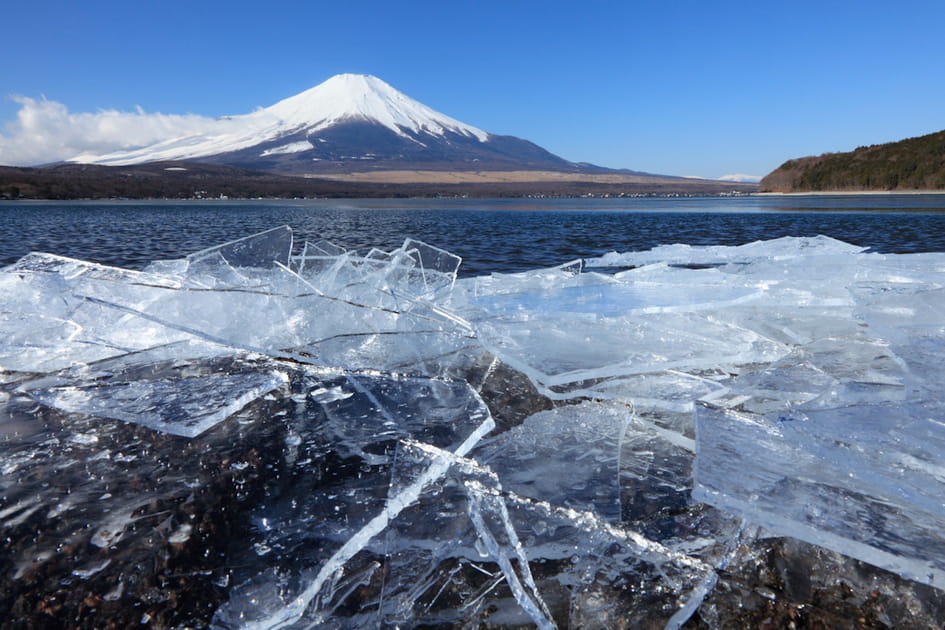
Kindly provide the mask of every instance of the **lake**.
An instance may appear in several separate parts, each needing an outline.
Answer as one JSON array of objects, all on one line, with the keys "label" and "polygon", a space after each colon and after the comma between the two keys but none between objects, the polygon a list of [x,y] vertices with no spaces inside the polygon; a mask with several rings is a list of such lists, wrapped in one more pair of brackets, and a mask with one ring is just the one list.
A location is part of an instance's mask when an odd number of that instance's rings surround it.
[{"label": "lake", "polygon": [[281,225],[291,225],[298,241],[326,239],[349,249],[393,249],[409,236],[462,255],[461,275],[519,271],[560,264],[576,258],[651,248],[660,244],[731,245],[786,236],[812,236],[821,234],[886,253],[945,251],[945,195],[817,195],[690,198],[563,199],[258,200],[228,201],[0,202],[0,264],[9,264],[31,251],[43,251],[122,267],[141,268],[152,260],[176,258],[212,245]]}]

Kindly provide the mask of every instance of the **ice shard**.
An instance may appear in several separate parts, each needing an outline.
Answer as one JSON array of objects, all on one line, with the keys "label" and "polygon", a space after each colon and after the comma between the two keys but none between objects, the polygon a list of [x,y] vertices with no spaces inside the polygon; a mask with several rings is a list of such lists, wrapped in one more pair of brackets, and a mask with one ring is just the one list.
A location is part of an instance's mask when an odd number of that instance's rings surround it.
[{"label": "ice shard", "polygon": [[[243,561],[253,576],[271,561],[271,569],[289,577],[283,594],[256,604],[258,583],[251,577],[234,590],[230,603],[216,617],[224,627],[272,628],[289,626],[312,627],[325,620],[326,593],[336,589],[337,573],[366,572],[371,564],[360,566],[360,557],[371,554],[393,520],[446,472],[446,465],[433,463],[403,487],[391,487],[392,472],[398,465],[397,442],[407,437],[464,455],[495,426],[489,413],[473,390],[464,382],[309,369],[302,382],[309,393],[292,424],[292,464],[277,501],[261,506],[255,518],[259,524],[248,560]],[[279,554],[268,555],[270,549],[281,549]]]},{"label": "ice shard", "polygon": [[945,328],[941,327],[945,304],[940,288],[941,272],[934,264],[906,265],[907,257],[863,257],[854,274],[833,277],[848,291],[851,317],[842,328],[832,324],[824,336],[811,336],[780,361],[732,381],[732,395],[699,406],[696,414],[698,451],[695,496],[781,533],[838,551],[921,582],[944,588],[945,549],[938,534],[945,515],[941,500],[945,487],[940,455],[945,444],[945,411],[939,395],[945,349]]},{"label": "ice shard", "polygon": [[494,438],[472,452],[475,459],[495,472],[502,481],[503,487],[522,496],[569,508],[591,512],[606,522],[620,523],[622,517],[619,480],[621,468],[621,446],[633,412],[623,404],[606,405],[587,403],[560,407],[532,415],[521,424]]},{"label": "ice shard", "polygon": [[[286,617],[286,612],[296,607],[299,598],[274,599],[276,615],[248,623],[247,597],[259,597],[256,584],[218,617],[218,623],[227,626],[311,628],[327,624],[347,628],[390,625],[406,626],[487,624],[492,627],[611,627],[621,619],[645,618],[674,629],[687,619],[716,579],[712,568],[698,560],[600,520],[591,513],[563,508],[503,491],[498,476],[476,462],[416,441],[400,443],[387,504],[399,509],[374,538],[361,540],[362,545],[327,579],[306,595],[307,609]],[[408,506],[399,503],[407,493],[412,499]]]},{"label": "ice shard", "polygon": [[[886,476],[878,472],[867,456],[856,456],[865,449],[881,448],[881,443],[870,442],[855,428],[847,428],[847,443],[832,444],[819,435],[815,443],[796,441],[786,424],[843,420],[869,423],[880,418],[864,416],[865,409],[852,409],[825,417],[761,416],[706,405],[697,412],[699,443],[696,498],[731,511],[783,535],[792,536],[865,561],[918,581],[942,587],[945,550],[939,531],[944,517],[940,503],[923,493],[922,484],[942,492],[942,479],[936,463],[894,451],[882,458]],[[867,413],[886,415],[880,407]]]},{"label": "ice shard", "polygon": [[216,362],[205,359],[196,363],[179,360],[154,363],[139,363],[143,356],[135,355],[136,363],[114,359],[100,362],[85,370],[72,370],[21,385],[20,389],[35,401],[62,411],[122,420],[180,436],[193,437],[231,416],[252,401],[289,382],[286,374],[277,370],[256,369],[251,362],[226,361],[226,372],[218,372]]},{"label": "ice shard", "polygon": [[576,277],[561,277],[556,288],[548,292],[538,284],[525,283],[517,295],[495,290],[481,282],[470,300],[471,313],[463,315],[475,322],[481,341],[493,352],[531,377],[551,395],[583,395],[583,389],[595,383],[638,374],[657,373],[670,369],[686,371],[772,359],[785,351],[778,343],[749,329],[720,320],[714,314],[727,303],[737,303],[759,297],[758,291],[747,287],[714,288],[699,294],[684,286],[662,285],[646,286],[588,274]]},{"label": "ice shard", "polygon": [[[619,620],[645,616],[652,622],[677,628],[675,619],[686,619],[716,578],[710,567],[692,557],[671,550],[632,531],[611,525],[591,512],[576,510],[521,496],[502,487],[502,477],[470,460],[453,459],[451,471],[423,500],[463,507],[439,512],[433,524],[424,517],[430,510],[421,508],[403,517],[402,526],[408,529],[400,539],[422,541],[429,531],[468,532],[452,537],[453,550],[447,545],[436,547],[441,559],[427,559],[426,564],[442,567],[444,558],[457,557],[445,566],[455,566],[457,583],[462,571],[475,576],[476,572],[502,573],[505,581],[480,599],[492,600],[491,608],[500,610],[489,622],[501,627],[530,623],[538,627],[610,627]],[[428,448],[403,449],[403,467],[428,459],[451,457]],[[455,583],[436,584],[445,591]]]},{"label": "ice shard", "polygon": [[226,264],[233,268],[271,269],[276,263],[287,265],[292,252],[293,237],[291,228],[285,226],[276,228],[219,245],[188,255],[186,259],[189,264],[193,265],[205,262],[212,264]]}]

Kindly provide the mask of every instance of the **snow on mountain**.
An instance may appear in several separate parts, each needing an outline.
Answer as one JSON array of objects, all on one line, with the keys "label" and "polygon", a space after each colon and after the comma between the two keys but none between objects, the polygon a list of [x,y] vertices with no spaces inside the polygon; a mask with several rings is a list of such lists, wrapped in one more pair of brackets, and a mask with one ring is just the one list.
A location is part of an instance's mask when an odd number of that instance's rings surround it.
[{"label": "snow on mountain", "polygon": [[404,137],[408,137],[404,130],[442,136],[448,131],[475,137],[480,141],[486,141],[489,134],[438,112],[407,96],[380,79],[369,75],[340,74],[311,89],[279,102],[263,111],[284,121],[286,125],[308,126],[313,132],[344,121],[359,119],[376,122]]},{"label": "snow on mountain", "polygon": [[306,91],[249,114],[221,118],[213,121],[203,131],[132,150],[115,152],[102,155],[79,155],[68,161],[112,165],[125,165],[166,160],[185,160],[243,151],[257,145],[268,145],[256,155],[263,157],[309,151],[316,148],[310,139],[321,131],[344,124],[366,123],[386,129],[402,139],[425,146],[422,137],[445,138],[454,134],[462,138],[483,143],[490,139],[490,134],[440,113],[407,96],[380,79],[369,75],[339,74]]}]

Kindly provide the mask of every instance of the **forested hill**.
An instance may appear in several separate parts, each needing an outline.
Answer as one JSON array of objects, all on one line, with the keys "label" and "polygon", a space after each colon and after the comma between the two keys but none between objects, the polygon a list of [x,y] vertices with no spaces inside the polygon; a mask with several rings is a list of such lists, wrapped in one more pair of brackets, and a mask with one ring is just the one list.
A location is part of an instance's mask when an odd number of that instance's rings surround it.
[{"label": "forested hill", "polygon": [[864,191],[899,190],[945,190],[945,130],[934,133],[891,143],[859,147],[852,152],[826,154],[789,160],[761,180],[760,187],[762,192]]}]

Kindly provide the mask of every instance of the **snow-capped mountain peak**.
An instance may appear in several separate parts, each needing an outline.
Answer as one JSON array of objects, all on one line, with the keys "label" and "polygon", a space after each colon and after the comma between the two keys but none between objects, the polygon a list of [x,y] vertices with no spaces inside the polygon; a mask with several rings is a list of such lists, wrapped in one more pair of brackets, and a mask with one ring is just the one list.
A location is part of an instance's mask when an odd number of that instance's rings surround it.
[{"label": "snow-capped mountain peak", "polygon": [[438,112],[404,94],[378,78],[369,75],[339,74],[312,88],[251,113],[205,120],[195,131],[192,124],[185,133],[151,145],[104,154],[76,156],[69,161],[107,165],[129,165],[168,161],[198,161],[282,174],[302,175],[385,170],[572,170],[577,166],[526,140],[506,135],[493,135]]},{"label": "snow-capped mountain peak", "polygon": [[405,131],[442,135],[448,131],[476,137],[479,141],[486,141],[488,133],[442,114],[403,94],[379,78],[369,75],[339,74],[312,88],[275,104],[249,116],[276,117],[287,127],[306,127],[314,131],[342,122],[357,119],[378,123],[402,136],[406,135]]},{"label": "snow-capped mountain peak", "polygon": [[200,132],[167,140],[150,146],[100,155],[80,155],[69,161],[115,165],[125,165],[167,160],[185,160],[238,152],[259,145],[277,143],[280,139],[292,136],[292,140],[282,147],[268,149],[266,155],[297,152],[313,146],[299,139],[300,135],[310,136],[339,124],[358,122],[379,125],[412,142],[424,144],[411,136],[421,134],[442,137],[449,132],[466,137],[473,141],[486,142],[490,134],[438,112],[407,96],[380,79],[369,75],[339,74],[312,88],[268,107],[244,115],[228,116],[208,122],[207,128]]}]

